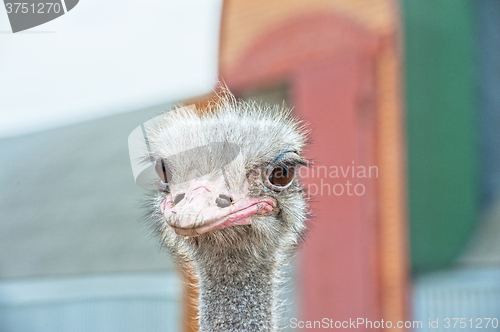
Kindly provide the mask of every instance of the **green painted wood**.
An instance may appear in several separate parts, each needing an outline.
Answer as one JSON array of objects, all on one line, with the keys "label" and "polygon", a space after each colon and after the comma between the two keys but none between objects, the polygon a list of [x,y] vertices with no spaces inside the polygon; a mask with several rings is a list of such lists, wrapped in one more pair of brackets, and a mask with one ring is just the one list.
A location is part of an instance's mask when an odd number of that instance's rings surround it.
[{"label": "green painted wood", "polygon": [[409,205],[412,267],[415,273],[442,268],[451,264],[469,239],[476,221],[478,184],[476,163],[477,157],[475,133],[474,22],[473,2],[464,0],[403,0],[402,5],[405,34],[406,94],[409,182]]}]

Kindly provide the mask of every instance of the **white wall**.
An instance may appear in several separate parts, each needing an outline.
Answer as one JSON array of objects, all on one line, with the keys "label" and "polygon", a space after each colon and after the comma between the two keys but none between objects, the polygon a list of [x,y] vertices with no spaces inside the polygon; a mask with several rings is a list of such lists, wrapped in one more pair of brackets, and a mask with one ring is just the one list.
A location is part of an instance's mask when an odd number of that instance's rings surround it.
[{"label": "white wall", "polygon": [[14,136],[123,112],[140,109],[206,93],[212,89],[217,76],[218,45],[222,0],[82,0],[73,9],[57,19],[31,29],[12,34],[5,9],[0,9],[0,137]]}]

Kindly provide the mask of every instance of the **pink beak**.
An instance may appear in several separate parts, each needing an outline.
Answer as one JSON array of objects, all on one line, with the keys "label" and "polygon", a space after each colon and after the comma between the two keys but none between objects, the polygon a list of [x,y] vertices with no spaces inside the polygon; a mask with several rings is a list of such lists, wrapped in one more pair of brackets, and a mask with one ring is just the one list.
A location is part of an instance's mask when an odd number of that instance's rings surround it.
[{"label": "pink beak", "polygon": [[[268,197],[248,197],[247,195],[229,192],[225,184],[222,176],[215,181],[209,181],[203,178],[199,178],[189,181],[185,191],[167,195],[161,206],[161,211],[167,223],[178,235],[187,236],[196,236],[214,230],[237,225],[246,225],[251,224],[250,216],[254,214],[266,214],[271,213],[276,206],[275,200]],[[174,205],[175,198],[179,201]]]}]

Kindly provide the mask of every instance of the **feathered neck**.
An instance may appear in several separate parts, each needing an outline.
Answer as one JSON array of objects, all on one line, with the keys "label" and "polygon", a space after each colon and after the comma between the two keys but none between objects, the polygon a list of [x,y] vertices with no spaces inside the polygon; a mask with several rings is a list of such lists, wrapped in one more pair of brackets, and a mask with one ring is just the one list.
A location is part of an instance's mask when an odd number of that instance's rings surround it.
[{"label": "feathered neck", "polygon": [[275,255],[266,255],[260,258],[255,257],[254,253],[240,250],[232,250],[216,256],[209,262],[194,261],[199,274],[200,290],[200,332],[217,331],[223,332],[230,331],[244,331],[249,332],[278,331],[277,297],[278,291],[278,263]]}]

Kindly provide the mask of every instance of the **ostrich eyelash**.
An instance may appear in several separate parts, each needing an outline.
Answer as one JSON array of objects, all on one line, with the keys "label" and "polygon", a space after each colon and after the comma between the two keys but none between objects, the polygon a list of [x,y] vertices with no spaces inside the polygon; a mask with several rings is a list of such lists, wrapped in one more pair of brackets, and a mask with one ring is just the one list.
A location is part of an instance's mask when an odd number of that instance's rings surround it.
[{"label": "ostrich eyelash", "polygon": [[307,160],[303,158],[298,155],[298,152],[294,151],[290,151],[282,154],[277,157],[273,162],[269,164],[268,168],[274,168],[279,166],[284,168],[288,170],[289,168],[293,167],[304,166],[308,166],[309,164]]}]

